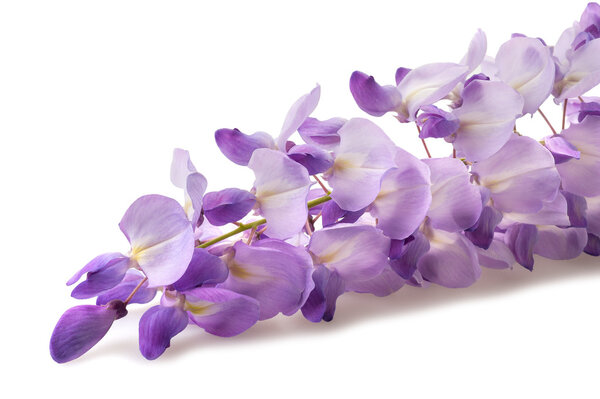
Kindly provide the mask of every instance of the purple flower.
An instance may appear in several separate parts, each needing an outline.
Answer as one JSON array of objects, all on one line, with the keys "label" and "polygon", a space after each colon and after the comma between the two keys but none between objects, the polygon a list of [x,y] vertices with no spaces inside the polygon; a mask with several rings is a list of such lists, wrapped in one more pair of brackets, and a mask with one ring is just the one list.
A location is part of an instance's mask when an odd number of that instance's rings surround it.
[{"label": "purple flower", "polygon": [[202,199],[207,186],[207,180],[203,175],[197,172],[190,159],[189,152],[181,149],[175,149],[173,153],[173,158],[171,168],[171,181],[175,186],[184,190],[184,209],[193,226],[197,226],[201,221]]}]

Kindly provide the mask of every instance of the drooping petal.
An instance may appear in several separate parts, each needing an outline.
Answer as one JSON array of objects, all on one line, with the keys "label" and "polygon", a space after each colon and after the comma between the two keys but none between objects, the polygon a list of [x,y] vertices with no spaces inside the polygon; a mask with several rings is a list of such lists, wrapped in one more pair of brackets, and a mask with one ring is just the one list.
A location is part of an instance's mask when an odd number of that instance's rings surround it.
[{"label": "drooping petal", "polygon": [[323,204],[322,211],[322,223],[323,227],[328,227],[338,223],[353,223],[357,221],[365,212],[366,208],[353,212],[344,210],[340,208],[335,201],[331,200]]},{"label": "drooping petal", "polygon": [[316,145],[328,150],[334,150],[339,145],[340,139],[337,132],[348,120],[341,118],[332,118],[327,120],[321,121],[317,119],[308,117],[298,129],[299,134],[307,144]]},{"label": "drooping petal", "polygon": [[394,111],[400,106],[402,99],[400,94],[395,86],[388,85],[382,86],[377,83],[373,77],[359,71],[352,72],[350,80],[350,90],[358,106],[364,111],[373,116],[381,116],[388,112]]},{"label": "drooping petal", "polygon": [[362,281],[351,281],[346,283],[346,290],[361,293],[369,293],[379,297],[387,296],[399,290],[407,282],[400,276],[388,265],[380,274],[371,279]]},{"label": "drooping petal", "polygon": [[88,351],[103,338],[110,328],[114,320],[125,316],[127,312],[122,302],[117,301],[107,306],[83,305],[74,307],[68,310],[62,315],[54,329],[50,342],[50,353],[53,359],[59,363],[64,363],[76,359]]},{"label": "drooping petal", "polygon": [[440,230],[429,228],[427,235],[430,245],[429,251],[420,257],[417,264],[417,269],[426,280],[439,285],[450,288],[461,288],[470,286],[480,277],[481,269],[478,262],[477,253],[474,246],[463,236],[457,233],[451,233]]},{"label": "drooping petal", "polygon": [[371,208],[371,214],[379,220],[378,226],[386,236],[395,239],[404,239],[413,233],[421,223],[426,215],[432,200],[430,188],[430,171],[426,164],[402,149],[397,148],[396,168],[390,169],[384,176],[381,183],[381,188]]},{"label": "drooping petal", "polygon": [[[561,191],[562,197],[563,195],[565,199],[567,204],[567,213],[571,227],[588,227],[587,216],[587,212],[588,208],[586,199],[584,197],[573,194],[565,191]],[[557,225],[563,226],[565,225],[558,224]]]},{"label": "drooping petal", "polygon": [[332,271],[323,265],[317,265],[312,275],[314,282],[314,288],[310,293],[306,302],[301,309],[302,313],[306,319],[313,322],[328,321],[332,321],[335,311],[337,298],[344,293],[345,289],[344,281],[336,271]]},{"label": "drooping petal", "polygon": [[280,150],[285,151],[285,145],[288,138],[296,131],[315,109],[320,99],[320,87],[318,84],[311,92],[300,97],[292,106],[288,112],[285,119],[279,136],[276,142],[277,145]]},{"label": "drooping petal", "polygon": [[399,116],[408,121],[414,121],[418,110],[425,105],[430,105],[438,101],[447,95],[466,75],[469,71],[469,67],[465,65],[450,63],[435,63],[431,64],[427,64],[412,70],[404,77],[397,87],[402,99],[402,108]]},{"label": "drooping petal", "polygon": [[554,102],[559,105],[564,99],[579,97],[600,83],[600,57],[597,56],[600,52],[600,40],[593,40],[576,51],[572,55],[569,66],[562,80],[558,81],[554,86],[553,93],[555,96]]},{"label": "drooping petal", "polygon": [[125,257],[120,257],[112,260],[103,268],[97,271],[88,273],[86,279],[75,287],[70,295],[74,298],[81,299],[90,298],[96,296],[102,292],[112,288],[119,284],[123,279],[127,271],[132,265],[130,259]]},{"label": "drooping petal", "polygon": [[187,269],[183,276],[172,285],[172,288],[180,292],[190,290],[205,284],[216,284],[225,281],[228,275],[228,269],[224,262],[219,257],[212,254],[203,248],[195,248],[193,256]]},{"label": "drooping petal", "polygon": [[534,248],[535,253],[550,259],[561,260],[573,259],[581,254],[588,241],[588,234],[585,228],[577,228],[573,227],[567,228],[562,228],[555,226],[538,226],[538,239]]},{"label": "drooping petal", "polygon": [[308,213],[306,202],[310,187],[310,181],[308,173],[304,167],[290,159],[281,152],[268,149],[258,149],[254,153],[248,165],[254,172],[256,179],[254,183],[256,199],[264,216],[267,220],[267,228],[266,233],[269,237],[283,239],[288,238],[302,230],[307,219]]},{"label": "drooping petal", "polygon": [[96,272],[104,268],[115,259],[120,258],[125,258],[125,256],[116,252],[111,253],[107,253],[99,255],[86,264],[86,265],[68,280],[66,284],[69,286],[79,281],[84,274]]},{"label": "drooping petal", "polygon": [[370,279],[378,275],[387,266],[390,243],[390,239],[384,236],[381,231],[372,226],[362,225],[352,225],[338,224],[338,225],[315,231],[311,238],[308,248],[315,260],[315,264],[323,264],[331,270],[335,270],[345,281],[358,281]]},{"label": "drooping petal", "polygon": [[468,50],[466,54],[463,58],[460,63],[468,66],[469,68],[467,74],[472,72],[480,65],[484,58],[486,54],[487,48],[487,41],[485,33],[480,29],[478,29],[471,41]]},{"label": "drooping petal", "polygon": [[395,254],[394,258],[390,261],[391,268],[400,276],[404,279],[407,280],[411,279],[417,268],[418,261],[423,255],[429,251],[430,247],[429,240],[420,232],[416,232],[410,242],[406,242],[400,254]]},{"label": "drooping petal", "polygon": [[533,213],[539,211],[545,202],[553,201],[557,195],[560,183],[560,177],[554,164],[554,160],[550,152],[536,141],[528,137],[513,135],[507,143],[496,154],[485,160],[475,163],[472,167],[472,172],[481,184],[489,190],[496,209],[505,212]]},{"label": "drooping petal", "polygon": [[215,139],[218,146],[222,153],[231,161],[239,165],[246,166],[250,160],[253,152],[259,148],[275,148],[275,144],[272,137],[268,134],[263,132],[258,132],[248,136],[237,129],[220,129],[215,132]]},{"label": "drooping petal", "polygon": [[[350,120],[339,130],[340,142],[331,174],[327,179],[333,190],[331,196],[341,208],[350,211],[357,211],[369,205],[377,196],[379,192],[382,178],[386,171],[395,166],[394,158],[396,153],[395,145],[383,131],[371,121],[365,119],[355,118]],[[360,190],[355,189],[360,186]]]},{"label": "drooping petal", "polygon": [[489,206],[484,206],[476,224],[465,232],[465,236],[476,246],[485,250],[489,248],[493,241],[495,228],[501,221],[503,217],[502,213]]},{"label": "drooping petal", "polygon": [[422,107],[423,112],[419,114],[416,122],[420,128],[420,132],[419,137],[423,139],[428,138],[443,138],[451,135],[455,133],[459,127],[460,123],[454,114],[449,112],[444,111],[434,106],[428,105]]},{"label": "drooping petal", "polygon": [[514,37],[501,46],[495,58],[499,78],[520,93],[524,100],[522,114],[533,114],[551,93],[555,77],[555,65],[549,49],[539,39],[526,37]]},{"label": "drooping petal", "polygon": [[482,210],[481,196],[477,187],[470,183],[470,176],[466,167],[463,162],[455,158],[434,158],[422,160],[431,169],[431,185],[432,201],[427,213],[432,227],[450,232],[458,232],[471,227],[477,222]]},{"label": "drooping petal", "polygon": [[201,173],[192,173],[187,176],[185,189],[186,197],[186,213],[193,226],[197,226],[200,220],[202,213],[203,197],[207,187],[207,180]]},{"label": "drooping petal", "polygon": [[188,317],[186,312],[178,306],[165,306],[157,305],[147,310],[140,319],[139,326],[139,347],[140,351],[145,358],[149,360],[153,360],[159,357],[170,345],[171,339],[184,330],[188,324]]},{"label": "drooping petal", "polygon": [[458,153],[462,155],[469,161],[478,161],[488,158],[502,148],[512,135],[516,118],[521,114],[523,106],[523,99],[516,91],[504,83],[496,81],[475,80],[465,87],[462,93],[462,105],[452,113],[460,120],[460,125],[456,133],[456,137],[453,143]]},{"label": "drooping petal", "polygon": [[511,269],[515,262],[514,255],[508,246],[503,242],[503,237],[497,233],[487,249],[476,247],[479,263],[482,266],[493,269]]},{"label": "drooping petal", "polygon": [[504,243],[510,248],[517,262],[530,271],[533,269],[534,262],[533,253],[538,237],[538,230],[535,225],[519,223],[516,223],[508,227],[504,236]]},{"label": "drooping petal", "polygon": [[563,135],[555,135],[544,138],[544,144],[546,147],[552,154],[554,158],[557,165],[568,161],[572,159],[580,159],[581,153],[571,144],[565,139]]},{"label": "drooping petal", "polygon": [[136,261],[148,278],[150,287],[171,284],[181,277],[185,271],[193,254],[194,244],[194,236],[192,226],[188,220],[184,211],[175,200],[159,195],[148,195],[140,198],[133,203],[126,212],[119,225],[132,246],[131,259]]},{"label": "drooping petal", "polygon": [[[125,301],[134,290],[142,281],[145,276],[140,272],[134,269],[127,270],[127,272],[123,280],[118,285],[113,288],[103,292],[96,298],[96,305],[104,305],[114,300],[118,300]],[[147,280],[135,293],[133,297],[128,302],[142,304],[150,302],[155,297],[157,290],[152,288],[148,288],[148,284]]]},{"label": "drooping petal", "polygon": [[330,153],[316,146],[307,144],[303,145],[296,145],[289,149],[287,153],[290,158],[302,165],[307,169],[309,175],[313,175],[327,171],[333,164],[333,158]]},{"label": "drooping petal", "polygon": [[190,320],[207,331],[208,333],[222,337],[231,337],[239,334],[245,331],[254,325],[259,320],[259,303],[256,299],[228,290],[220,288],[202,287],[185,293],[186,297],[185,310],[187,310]]},{"label": "drooping petal", "polygon": [[556,165],[561,177],[563,189],[577,195],[589,197],[594,197],[600,195],[600,116],[590,116],[578,124],[574,124],[560,134],[580,152],[580,159],[573,159],[567,162]]},{"label": "drooping petal", "polygon": [[188,151],[183,149],[175,148],[173,151],[173,155],[170,174],[171,181],[175,186],[179,188],[184,189],[186,185],[186,180],[188,175],[197,171],[195,167],[191,161],[190,156]]},{"label": "drooping petal", "polygon": [[212,225],[220,226],[240,220],[250,212],[256,203],[256,199],[255,195],[247,191],[235,188],[230,188],[215,192],[209,192],[204,196],[203,203],[204,215]]},{"label": "drooping petal", "polygon": [[228,256],[226,262],[229,269],[229,276],[225,282],[218,285],[218,287],[228,289],[255,298],[260,304],[260,320],[264,320],[275,316],[280,312],[286,315],[290,315],[296,312],[303,304],[302,300],[306,295],[306,290],[312,288],[308,286],[312,265],[309,258],[297,254],[294,246],[283,243],[281,247],[276,249],[264,247],[248,246],[241,242],[237,242],[233,247],[234,253]]}]

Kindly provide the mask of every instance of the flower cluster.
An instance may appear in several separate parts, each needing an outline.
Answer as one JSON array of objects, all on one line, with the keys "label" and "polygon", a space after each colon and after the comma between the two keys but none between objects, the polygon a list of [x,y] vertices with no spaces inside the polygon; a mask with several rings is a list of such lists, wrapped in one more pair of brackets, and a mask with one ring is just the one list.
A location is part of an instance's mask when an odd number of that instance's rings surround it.
[{"label": "flower cluster", "polygon": [[[407,284],[418,288],[434,284],[451,288],[468,287],[479,279],[482,267],[507,270],[518,264],[532,271],[535,254],[552,259],[572,259],[583,253],[600,256],[600,98],[581,97],[600,82],[600,5],[590,2],[579,21],[564,32],[553,48],[540,39],[514,34],[493,57],[486,57],[486,35],[478,30],[461,62],[428,64],[412,69],[398,68],[394,85],[381,85],[370,75],[356,71],[350,77],[350,90],[358,106],[373,117],[393,113],[400,123],[416,123],[420,139],[443,139],[454,147],[451,157],[419,159],[400,148],[375,123],[363,118],[318,120],[310,116],[321,98],[319,85],[292,104],[277,138],[262,132],[246,134],[237,129],[216,130],[216,145],[229,160],[252,170],[256,178],[250,191],[234,188],[206,193],[207,179],[195,169],[186,150],[175,149],[171,169],[171,182],[183,190],[183,203],[160,195],[146,195],[133,202],[118,225],[132,247],[127,254],[113,252],[96,256],[66,283],[75,286],[71,295],[78,299],[96,298],[96,304],[72,307],[61,316],[50,340],[50,354],[56,362],[66,362],[83,355],[105,335],[114,321],[126,316],[130,303],[148,304],[159,294],[161,299],[144,313],[139,322],[139,347],[144,358],[155,359],[169,347],[171,339],[192,323],[217,336],[228,337],[242,333],[258,321],[299,312],[314,323],[333,320],[338,296],[350,291],[385,296]],[[550,97],[563,108],[563,128],[539,142],[516,131],[519,117],[541,113],[540,106]],[[297,132],[304,143],[289,140]]]}]

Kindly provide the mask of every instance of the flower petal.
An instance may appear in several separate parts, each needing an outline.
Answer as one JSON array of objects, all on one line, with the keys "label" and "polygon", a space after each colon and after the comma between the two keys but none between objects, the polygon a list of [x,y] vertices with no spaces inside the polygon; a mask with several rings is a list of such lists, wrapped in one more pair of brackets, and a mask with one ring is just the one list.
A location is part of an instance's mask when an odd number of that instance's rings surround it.
[{"label": "flower petal", "polygon": [[[124,278],[117,286],[102,293],[96,298],[96,305],[105,305],[111,301],[118,300],[125,301],[128,297],[139,284],[145,276],[140,272],[134,269],[129,269]],[[132,303],[144,304],[150,302],[156,295],[156,289],[148,288],[148,284],[146,281],[136,292],[129,302]]]},{"label": "flower petal", "polygon": [[196,172],[196,168],[191,161],[189,153],[187,150],[177,148],[173,150],[173,155],[170,173],[171,181],[176,187],[183,189],[185,188],[187,176],[192,173]]},{"label": "flower petal", "polygon": [[582,253],[588,241],[588,234],[585,228],[560,228],[556,226],[538,226],[538,239],[534,248],[534,252],[539,255],[550,259],[561,260],[566,260],[575,258]]},{"label": "flower petal", "polygon": [[283,239],[288,238],[302,230],[306,222],[308,214],[306,202],[310,187],[310,181],[308,173],[304,167],[290,159],[284,154],[278,151],[267,149],[258,149],[254,153],[248,165],[253,171],[256,178],[254,185],[256,192],[256,197],[261,212],[267,220],[267,229],[266,233],[269,237]]},{"label": "flower petal", "polygon": [[112,253],[107,253],[99,255],[93,259],[89,262],[80,270],[67,281],[67,287],[79,281],[84,274],[96,272],[104,268],[116,258],[124,258],[124,255],[116,252]]},{"label": "flower petal", "polygon": [[279,149],[283,151],[285,150],[287,139],[296,131],[315,109],[320,99],[320,87],[318,84],[311,92],[302,96],[293,104],[287,114],[279,136],[277,139],[276,143]]},{"label": "flower petal", "polygon": [[186,312],[179,307],[157,305],[147,310],[140,319],[139,326],[139,345],[140,351],[145,358],[149,360],[153,360],[159,357],[170,345],[171,339],[185,329],[188,324],[188,317]]},{"label": "flower petal", "polygon": [[533,269],[534,263],[533,253],[538,237],[538,230],[536,226],[529,224],[516,223],[508,227],[504,236],[504,242],[511,250],[517,262],[530,271]]},{"label": "flower petal", "polygon": [[333,118],[322,121],[314,118],[308,117],[298,129],[299,134],[307,144],[316,145],[328,150],[334,150],[339,145],[340,139],[337,132],[348,120],[341,118]]},{"label": "flower petal", "polygon": [[476,246],[483,249],[488,249],[492,243],[494,238],[494,232],[496,227],[501,221],[503,217],[502,213],[489,206],[484,206],[476,224],[469,230],[465,231],[465,236]]},{"label": "flower petal", "polygon": [[600,83],[600,57],[597,56],[600,51],[600,40],[593,40],[574,52],[570,60],[570,64],[563,78],[555,84],[553,92],[555,96],[554,102],[559,105],[564,99],[579,97]]},{"label": "flower petal", "polygon": [[387,296],[399,290],[405,284],[405,280],[400,276],[388,265],[380,274],[368,280],[360,281],[351,281],[346,284],[346,290],[361,293],[369,293],[379,297]]},{"label": "flower petal", "polygon": [[502,237],[497,236],[490,244],[487,249],[480,248],[476,248],[480,265],[488,268],[497,269],[511,269],[515,262],[514,255],[510,249],[501,239]]},{"label": "flower petal", "polygon": [[330,153],[316,146],[306,144],[304,145],[296,145],[290,148],[287,153],[290,158],[302,165],[307,169],[309,175],[313,175],[327,171],[333,164],[333,158]]},{"label": "flower petal", "polygon": [[210,192],[205,195],[203,200],[204,214],[210,223],[217,226],[221,226],[226,224],[235,222],[240,220],[250,212],[256,203],[256,197],[251,193],[247,191],[235,188],[229,188],[216,192]]},{"label": "flower petal", "polygon": [[544,144],[546,147],[552,154],[554,158],[557,165],[568,161],[572,159],[580,159],[580,152],[571,144],[565,139],[563,135],[555,135],[544,138]]},{"label": "flower petal", "polygon": [[254,325],[259,320],[259,303],[256,299],[228,290],[220,288],[202,287],[186,292],[186,302],[185,307],[192,322],[206,330],[208,333],[222,337],[231,337],[239,334],[245,331]]},{"label": "flower petal", "polygon": [[304,317],[308,320],[313,322],[328,321],[332,321],[335,311],[337,298],[344,293],[345,289],[344,281],[336,271],[332,271],[323,265],[317,265],[312,275],[314,282],[314,288],[311,292],[301,310]]},{"label": "flower petal", "polygon": [[392,111],[400,106],[402,99],[400,94],[395,86],[388,85],[382,86],[377,83],[373,77],[359,71],[352,72],[350,80],[350,90],[359,108],[371,115],[376,116],[381,116],[388,112]]},{"label": "flower petal", "polygon": [[180,292],[190,290],[205,284],[214,284],[224,282],[228,275],[228,269],[224,262],[217,256],[210,254],[205,248],[195,248],[191,261],[186,271],[181,278],[172,285],[172,288]]},{"label": "flower petal", "polygon": [[484,58],[486,54],[487,48],[487,41],[485,33],[480,29],[478,29],[471,41],[466,55],[463,58],[460,63],[468,66],[469,68],[468,73],[470,73],[476,69],[480,65]]},{"label": "flower petal", "polygon": [[148,195],[140,198],[133,203],[126,212],[119,225],[131,244],[132,248],[131,258],[136,261],[148,278],[150,287],[171,284],[181,277],[185,271],[193,254],[194,244],[194,237],[192,227],[180,205],[175,200],[159,195]]},{"label": "flower petal", "polygon": [[215,132],[215,139],[218,146],[222,153],[231,161],[239,165],[246,166],[250,160],[253,152],[259,148],[275,148],[275,144],[272,137],[268,134],[263,132],[258,132],[248,136],[237,129],[220,129]]},{"label": "flower petal", "polygon": [[102,292],[112,288],[119,284],[123,279],[127,271],[132,265],[130,258],[122,257],[111,260],[104,268],[97,271],[88,273],[86,279],[75,287],[70,295],[74,298],[81,299],[90,298],[96,296]]}]

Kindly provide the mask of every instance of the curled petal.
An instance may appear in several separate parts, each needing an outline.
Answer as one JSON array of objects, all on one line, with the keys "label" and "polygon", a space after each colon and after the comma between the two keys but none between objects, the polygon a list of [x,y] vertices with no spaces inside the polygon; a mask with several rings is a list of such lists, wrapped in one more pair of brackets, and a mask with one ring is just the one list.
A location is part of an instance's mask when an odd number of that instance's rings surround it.
[{"label": "curled petal", "polygon": [[256,198],[262,213],[267,221],[267,229],[266,233],[269,237],[283,239],[288,238],[301,231],[305,224],[308,214],[306,202],[310,187],[310,181],[308,173],[304,167],[290,159],[283,153],[268,149],[258,149],[254,153],[248,165],[253,171],[256,178],[254,185],[256,192]]},{"label": "curled petal", "polygon": [[502,213],[489,206],[484,206],[476,224],[470,229],[465,232],[465,236],[476,246],[485,250],[489,248],[493,241],[495,228],[501,221],[503,217]]},{"label": "curled petal", "polygon": [[275,148],[275,144],[272,137],[268,134],[263,132],[258,132],[248,136],[237,129],[220,129],[215,132],[215,139],[218,146],[222,153],[231,161],[239,165],[246,166],[250,160],[253,152],[259,148]]},{"label": "curled petal", "polygon": [[538,237],[538,230],[536,226],[529,224],[516,223],[508,227],[504,236],[504,242],[511,250],[517,262],[530,271],[533,269],[534,262],[533,253]]},{"label": "curled petal", "polygon": [[108,306],[84,305],[74,307],[66,311],[59,320],[52,334],[50,342],[50,353],[53,359],[59,363],[64,363],[76,359],[88,351],[103,338],[110,328],[114,320],[124,316],[127,312],[122,302],[118,301]]},{"label": "curled petal", "polygon": [[336,271],[332,271],[323,265],[317,265],[312,275],[314,282],[314,288],[311,292],[306,302],[301,309],[302,313],[306,319],[313,322],[328,321],[332,321],[335,311],[337,298],[344,293],[345,289],[344,281]]},{"label": "curled petal", "polygon": [[393,111],[400,106],[402,99],[400,94],[395,86],[388,85],[384,86],[379,85],[375,80],[373,76],[370,76],[362,72],[356,71],[351,75],[350,82],[350,90],[358,106],[364,111],[373,116],[381,116],[388,112]]},{"label": "curled petal", "polygon": [[555,77],[555,65],[549,49],[539,39],[526,37],[514,37],[500,47],[495,60],[499,78],[521,94],[524,100],[522,111],[525,114],[533,114],[551,93]]},{"label": "curled petal", "polygon": [[123,257],[114,259],[103,268],[95,272],[89,272],[85,280],[74,288],[71,294],[72,297],[79,299],[84,299],[96,296],[102,292],[112,288],[119,284],[123,279],[127,271],[132,265],[130,259],[125,257]]},{"label": "curled petal", "polygon": [[348,121],[342,118],[332,118],[327,120],[321,121],[317,119],[308,117],[298,129],[300,135],[306,143],[318,146],[328,150],[334,150],[339,145],[340,139],[337,131]]},{"label": "curled petal", "polygon": [[323,227],[328,227],[340,223],[353,223],[357,221],[365,212],[366,208],[354,212],[346,211],[340,208],[335,201],[331,200],[323,204],[322,211],[322,221]]},{"label": "curled petal", "polygon": [[500,226],[505,228],[514,222],[538,225],[550,225],[569,226],[568,207],[567,201],[564,195],[559,193],[553,201],[544,202],[542,207],[537,213],[526,213],[508,212],[504,213],[504,218]]},{"label": "curled petal", "polygon": [[387,265],[390,246],[390,239],[384,236],[381,231],[372,226],[362,225],[349,225],[339,224],[335,226],[315,231],[311,238],[308,249],[313,256],[315,264],[324,264],[331,270],[335,270],[344,279],[348,281],[358,281],[370,279],[378,275]]},{"label": "curled petal", "polygon": [[220,226],[240,220],[250,212],[256,203],[256,197],[251,193],[247,191],[235,188],[230,188],[215,192],[210,192],[205,195],[203,201],[204,215],[212,225]]},{"label": "curled petal", "polygon": [[[145,276],[140,272],[134,269],[127,270],[127,272],[123,280],[118,285],[113,288],[103,292],[96,298],[96,305],[105,305],[111,301],[116,300],[125,301],[142,280]],[[129,301],[129,303],[133,303],[144,304],[149,302],[155,297],[157,290],[152,288],[148,288],[148,284],[146,280]]]},{"label": "curled petal", "polygon": [[75,283],[80,280],[82,276],[86,273],[93,273],[105,268],[109,263],[112,263],[114,259],[121,258],[125,258],[125,256],[119,253],[107,253],[99,255],[93,259],[89,262],[80,270],[67,281],[67,287]]},{"label": "curled petal", "polygon": [[248,246],[240,241],[233,246],[234,253],[227,258],[226,262],[229,269],[229,276],[225,282],[218,285],[219,288],[225,288],[256,299],[260,304],[260,320],[264,320],[275,316],[280,312],[286,315],[290,315],[296,312],[302,305],[307,295],[306,291],[312,289],[310,277],[312,270],[312,265],[309,258],[298,254],[295,247],[289,244],[282,243],[281,247],[275,248]]},{"label": "curled petal", "polygon": [[172,285],[172,288],[180,292],[190,290],[205,284],[214,284],[224,282],[228,275],[228,270],[226,265],[219,257],[212,254],[203,248],[195,248],[191,261],[186,271],[181,278]]},{"label": "curled petal", "polygon": [[259,320],[259,302],[255,299],[226,289],[207,287],[201,287],[185,293],[186,297],[185,307],[192,322],[206,330],[208,333],[222,337],[229,337],[237,335],[245,331],[254,325]]},{"label": "curled petal", "polygon": [[427,213],[432,227],[451,232],[458,232],[471,227],[477,222],[482,210],[481,196],[477,187],[470,183],[470,176],[463,162],[455,158],[433,158],[422,161],[431,169],[431,185],[432,201]]},{"label": "curled petal", "polygon": [[412,278],[417,268],[418,261],[423,255],[429,251],[430,247],[429,241],[421,232],[417,232],[412,236],[412,240],[406,240],[405,245],[404,245],[400,254],[393,254],[394,258],[390,262],[391,268],[400,276],[407,281]]},{"label": "curled petal", "polygon": [[486,54],[487,48],[487,41],[485,33],[480,29],[478,29],[471,41],[466,55],[465,55],[461,61],[461,64],[467,65],[469,68],[467,74],[472,72],[480,65],[484,58]]},{"label": "curled petal", "polygon": [[[588,225],[586,215],[588,207],[587,202],[585,198],[565,191],[560,192],[564,197],[566,201],[567,205],[567,212],[571,228],[572,227],[587,227]],[[558,224],[557,225],[565,226],[566,225]]]},{"label": "curled petal", "polygon": [[502,241],[501,237],[497,237],[491,241],[490,245],[486,249],[480,248],[476,248],[480,265],[488,268],[497,269],[511,269],[515,262],[515,259],[513,254],[509,247]]},{"label": "curled petal", "polygon": [[595,256],[600,256],[600,237],[596,235],[589,233],[588,236],[588,240],[586,245],[584,249],[584,252],[590,255]]},{"label": "curled petal", "polygon": [[464,236],[456,233],[451,233],[440,230],[429,229],[427,234],[430,243],[430,247],[429,251],[420,257],[417,266],[418,270],[426,280],[439,285],[450,288],[461,288],[470,286],[480,277],[481,271],[479,265],[475,248]]},{"label": "curled petal", "polygon": [[320,87],[318,84],[311,92],[300,97],[291,107],[287,114],[279,136],[277,139],[277,145],[280,150],[285,150],[285,145],[288,138],[296,131],[315,109],[320,99]]},{"label": "curled petal", "polygon": [[185,192],[186,194],[186,205],[189,204],[186,210],[189,218],[193,226],[197,226],[201,216],[204,194],[207,187],[207,180],[201,173],[192,173],[187,176]]},{"label": "curled petal", "polygon": [[552,154],[554,158],[557,165],[568,161],[572,159],[580,159],[581,153],[561,135],[555,135],[544,138],[544,143],[546,147]]},{"label": "curled petal", "polygon": [[428,211],[432,198],[430,187],[430,172],[428,166],[404,150],[398,149],[396,160],[397,167],[389,170],[383,177],[380,190],[371,208],[371,214],[379,220],[378,226],[386,236],[395,239],[403,239],[409,236],[419,227]]},{"label": "curled petal", "polygon": [[533,213],[539,211],[546,202],[552,201],[556,198],[560,184],[560,177],[554,164],[554,160],[550,152],[536,141],[528,137],[513,135],[507,143],[496,154],[485,160],[475,163],[472,167],[472,172],[477,178],[480,184],[489,189],[491,197],[494,202],[494,207],[500,211],[507,212]]},{"label": "curled petal", "polygon": [[[365,119],[355,118],[348,121],[339,131],[341,142],[335,160],[331,174],[327,179],[333,190],[331,196],[341,208],[350,211],[357,211],[369,205],[377,196],[379,192],[382,178],[386,171],[395,166],[394,158],[396,153],[395,146],[386,134],[374,123]],[[358,191],[356,187],[362,187]]]},{"label": "curled petal", "polygon": [[194,238],[192,226],[189,222],[183,209],[175,200],[159,195],[147,195],[136,200],[125,213],[119,225],[131,244],[132,250],[131,259],[136,261],[148,278],[150,287],[171,284],[181,277],[185,271],[193,254],[194,244]]},{"label": "curled petal", "polygon": [[453,143],[458,153],[462,155],[470,161],[478,161],[488,158],[502,148],[512,135],[516,118],[520,115],[523,107],[523,99],[516,91],[504,83],[496,81],[474,80],[462,92],[462,106],[454,111],[454,115],[459,119],[460,124]]},{"label": "curled petal", "polygon": [[139,324],[139,345],[140,351],[145,358],[149,360],[153,360],[159,357],[170,345],[171,339],[185,329],[188,324],[188,317],[185,311],[178,307],[174,306],[166,306],[156,305],[145,312],[141,318]]},{"label": "curled petal", "polygon": [[562,228],[555,226],[538,226],[538,239],[534,248],[535,253],[550,259],[561,260],[573,259],[581,254],[587,243],[588,239],[588,234],[585,228],[577,228],[573,227],[567,228]]},{"label": "curled petal", "polygon": [[568,68],[562,80],[555,83],[553,91],[555,103],[559,104],[565,99],[579,97],[600,83],[600,57],[597,56],[600,52],[600,40],[593,40],[572,54]]},{"label": "curled petal", "polygon": [[170,173],[171,181],[176,187],[181,188],[185,188],[187,176],[192,173],[196,173],[196,169],[191,161],[189,153],[187,150],[177,148],[173,150],[173,155]]},{"label": "curled petal", "polygon": [[295,145],[288,150],[288,156],[292,159],[305,167],[310,175],[313,175],[327,171],[333,164],[333,158],[330,153],[318,147],[306,144],[307,145]]},{"label": "curled petal", "polygon": [[434,106],[429,105],[422,107],[423,112],[418,115],[417,123],[420,127],[420,132],[419,137],[423,139],[432,137],[437,138],[443,138],[451,135],[455,133],[459,127],[460,123],[454,114],[442,110]]},{"label": "curled petal", "polygon": [[556,165],[561,177],[563,189],[577,195],[589,197],[594,197],[600,195],[600,116],[590,116],[578,124],[574,124],[560,134],[563,137],[580,152],[580,159],[573,159],[567,162]]}]

